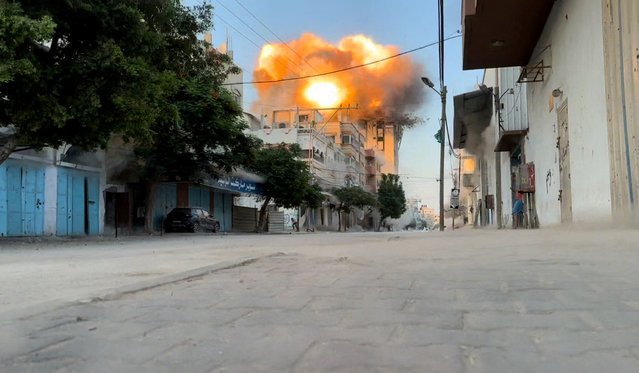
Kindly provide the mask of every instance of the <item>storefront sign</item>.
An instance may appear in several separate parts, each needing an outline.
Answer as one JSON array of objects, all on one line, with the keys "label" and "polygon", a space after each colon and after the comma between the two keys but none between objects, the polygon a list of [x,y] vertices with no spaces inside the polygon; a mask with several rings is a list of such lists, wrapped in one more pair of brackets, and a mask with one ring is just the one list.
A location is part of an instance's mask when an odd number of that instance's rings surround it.
[{"label": "storefront sign", "polygon": [[208,184],[215,188],[244,193],[255,194],[260,195],[262,192],[261,184],[244,180],[240,178],[227,176],[225,177],[219,177],[219,178],[210,180]]}]

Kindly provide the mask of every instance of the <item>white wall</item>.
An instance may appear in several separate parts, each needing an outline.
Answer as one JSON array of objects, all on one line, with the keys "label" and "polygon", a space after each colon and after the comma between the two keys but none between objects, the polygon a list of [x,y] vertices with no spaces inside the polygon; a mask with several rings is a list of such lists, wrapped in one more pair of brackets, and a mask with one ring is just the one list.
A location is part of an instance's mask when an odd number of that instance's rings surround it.
[{"label": "white wall", "polygon": [[[573,221],[578,222],[611,219],[609,159],[603,66],[602,10],[599,1],[563,0],[555,3],[529,64],[534,64],[541,59],[553,68],[545,70],[543,82],[526,84],[528,99],[528,109],[530,129],[526,140],[525,161],[536,163],[536,193],[539,221],[542,226],[561,223],[560,203],[558,199],[559,185],[558,151],[556,147],[557,135],[557,110],[563,101],[568,99],[568,115]],[[553,89],[560,89],[564,93],[550,104]]]}]

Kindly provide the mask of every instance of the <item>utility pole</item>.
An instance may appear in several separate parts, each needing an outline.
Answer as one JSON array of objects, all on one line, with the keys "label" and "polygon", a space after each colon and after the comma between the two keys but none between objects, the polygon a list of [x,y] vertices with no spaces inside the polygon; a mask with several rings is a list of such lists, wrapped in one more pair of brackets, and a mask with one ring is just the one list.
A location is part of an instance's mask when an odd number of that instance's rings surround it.
[{"label": "utility pole", "polygon": [[443,0],[438,0],[438,7],[439,49],[439,64],[440,86],[440,93],[442,104],[441,134],[440,155],[440,231],[444,231],[444,167],[445,145],[445,140],[447,137],[446,102],[447,88],[444,84],[444,11]]},{"label": "utility pole", "polygon": [[443,85],[441,90],[442,112],[441,126],[440,130],[441,135],[440,154],[440,179],[439,194],[440,222],[439,226],[440,231],[444,231],[444,159],[445,151],[446,127],[446,99],[447,87]]}]

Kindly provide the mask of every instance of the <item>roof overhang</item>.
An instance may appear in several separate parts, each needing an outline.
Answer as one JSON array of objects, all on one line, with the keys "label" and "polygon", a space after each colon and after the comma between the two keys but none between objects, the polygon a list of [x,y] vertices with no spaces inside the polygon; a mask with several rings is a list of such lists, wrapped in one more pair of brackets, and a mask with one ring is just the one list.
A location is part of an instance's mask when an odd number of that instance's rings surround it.
[{"label": "roof overhang", "polygon": [[555,0],[462,0],[463,60],[463,70],[515,66],[524,66],[528,64],[532,54]]},{"label": "roof overhang", "polygon": [[483,89],[454,96],[454,120],[453,147],[457,149],[465,148],[468,135],[471,133],[479,135],[490,123],[492,112],[493,93],[492,88]]},{"label": "roof overhang", "polygon": [[500,152],[511,151],[515,149],[519,144],[522,138],[527,134],[528,130],[518,130],[502,131],[498,142],[494,150],[496,152]]}]

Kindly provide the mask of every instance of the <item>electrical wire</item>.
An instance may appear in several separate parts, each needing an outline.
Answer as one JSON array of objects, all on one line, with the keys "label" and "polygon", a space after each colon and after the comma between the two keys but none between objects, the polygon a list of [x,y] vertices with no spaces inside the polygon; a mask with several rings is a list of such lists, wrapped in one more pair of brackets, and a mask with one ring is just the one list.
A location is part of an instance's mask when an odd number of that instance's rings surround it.
[{"label": "electrical wire", "polygon": [[[434,42],[400,53],[378,60],[372,61],[368,63],[357,65],[335,70],[322,73],[304,76],[286,78],[269,80],[226,83],[220,85],[235,85],[258,84],[277,83],[289,81],[300,80],[323,76],[334,74],[359,68],[375,64],[404,55],[435,45],[440,44],[440,42]],[[456,35],[442,40],[445,41],[461,37],[461,35]]]},{"label": "electrical wire", "polygon": [[264,23],[248,9],[238,0],[233,0],[240,6],[256,20],[282,43],[298,57],[302,60],[316,72],[318,72],[314,66],[308,62],[308,60],[300,55],[281,38],[269,27]]},{"label": "electrical wire", "polygon": [[448,143],[451,154],[452,155],[456,158],[460,157],[454,151],[450,138],[450,132],[448,129],[447,122],[446,120],[445,127],[446,134],[448,141]]},{"label": "electrical wire", "polygon": [[[272,43],[268,40],[247,23],[240,17],[238,16],[231,10],[219,0],[216,0],[218,4],[219,4],[225,9],[232,15],[236,18],[243,24],[247,27],[254,33],[268,44]],[[302,69],[297,63],[287,56],[285,57],[299,69],[298,73],[302,71]]]},{"label": "electrical wire", "polygon": [[[248,41],[251,43],[261,51],[262,47],[245,35],[235,27],[223,18],[216,13],[215,12],[214,17],[216,17],[243,37]],[[236,83],[225,83],[220,85],[224,86],[227,86],[236,85]],[[284,67],[286,70],[289,67],[282,65],[280,62],[280,66]]]}]

